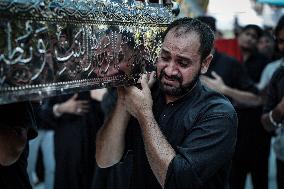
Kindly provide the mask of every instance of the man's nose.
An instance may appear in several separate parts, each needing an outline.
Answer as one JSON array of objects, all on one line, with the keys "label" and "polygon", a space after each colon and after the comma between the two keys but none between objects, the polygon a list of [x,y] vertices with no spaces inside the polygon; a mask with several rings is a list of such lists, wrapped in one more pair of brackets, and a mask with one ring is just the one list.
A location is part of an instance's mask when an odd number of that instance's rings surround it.
[{"label": "man's nose", "polygon": [[172,61],[168,64],[167,65],[165,69],[165,73],[169,76],[173,75],[177,75],[178,73],[177,65],[176,65],[174,61]]}]

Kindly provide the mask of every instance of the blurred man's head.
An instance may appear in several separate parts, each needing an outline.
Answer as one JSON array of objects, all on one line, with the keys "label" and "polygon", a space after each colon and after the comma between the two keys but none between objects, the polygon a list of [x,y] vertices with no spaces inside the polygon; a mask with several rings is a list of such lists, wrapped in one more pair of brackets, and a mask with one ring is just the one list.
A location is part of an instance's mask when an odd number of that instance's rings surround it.
[{"label": "blurred man's head", "polygon": [[258,41],[257,48],[260,53],[269,58],[271,58],[273,56],[275,49],[275,40],[272,34],[268,32],[263,32],[263,33],[259,40]]},{"label": "blurred man's head", "polygon": [[251,24],[249,24],[244,27],[238,37],[238,42],[241,49],[247,51],[252,51],[256,49],[258,41],[261,36],[263,31],[262,30],[259,26]]},{"label": "blurred man's head", "polygon": [[32,120],[31,115],[31,111],[29,103],[21,102],[22,103],[17,103],[2,105],[0,105],[0,116],[1,114],[0,123],[0,165],[4,166],[8,166],[16,162],[22,153],[25,148],[28,139],[36,137],[36,131],[34,128],[34,124],[35,124]]},{"label": "blurred man's head", "polygon": [[277,46],[279,51],[284,58],[284,16],[282,16],[278,22],[278,23],[275,29],[275,35],[277,43]]}]

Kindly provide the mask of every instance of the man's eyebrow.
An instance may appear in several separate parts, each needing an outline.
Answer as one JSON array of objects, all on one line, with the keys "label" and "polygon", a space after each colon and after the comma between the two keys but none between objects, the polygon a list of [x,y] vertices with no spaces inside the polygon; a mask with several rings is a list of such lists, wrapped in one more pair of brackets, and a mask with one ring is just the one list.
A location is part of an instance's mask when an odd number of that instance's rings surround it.
[{"label": "man's eyebrow", "polygon": [[190,62],[192,61],[191,58],[184,56],[177,55],[177,59],[178,57],[179,59],[184,60]]},{"label": "man's eyebrow", "polygon": [[170,55],[170,52],[164,49],[161,49],[161,53],[168,55]]}]

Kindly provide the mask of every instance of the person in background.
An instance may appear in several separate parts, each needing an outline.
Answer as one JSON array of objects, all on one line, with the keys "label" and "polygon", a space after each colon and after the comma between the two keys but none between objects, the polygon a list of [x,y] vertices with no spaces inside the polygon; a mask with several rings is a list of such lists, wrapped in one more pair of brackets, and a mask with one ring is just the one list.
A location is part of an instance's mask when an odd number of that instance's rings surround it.
[{"label": "person in background", "polygon": [[30,141],[29,145],[28,168],[28,172],[31,183],[34,187],[36,183],[37,185],[38,179],[36,172],[36,167],[38,154],[40,149],[41,149],[42,153],[44,168],[44,188],[47,189],[53,189],[54,187],[55,162],[54,151],[54,129],[50,123],[46,120],[42,119],[44,115],[40,115],[44,112],[42,112],[42,108],[44,108],[45,104],[41,104],[40,102],[33,106],[35,110],[35,115],[38,127],[38,137]]},{"label": "person in background", "polygon": [[[207,86],[223,94],[229,98],[233,104],[240,103],[245,104],[249,106],[254,106],[260,104],[262,100],[258,95],[258,90],[253,82],[248,75],[244,67],[238,60],[233,57],[229,56],[224,53],[220,52],[215,48],[212,53],[213,53],[213,58],[207,72],[201,76],[201,81]],[[209,26],[212,30],[212,31],[216,32],[216,21],[214,17],[208,16],[200,16],[196,18]]]},{"label": "person in background", "polygon": [[249,173],[251,173],[253,185],[256,188],[268,189],[268,160],[270,149],[270,142],[271,134],[264,130],[260,122],[262,111],[263,96],[256,87],[251,85],[251,84],[255,85],[259,82],[262,71],[268,62],[268,59],[257,51],[257,43],[262,33],[262,28],[251,24],[244,27],[238,36],[238,42],[242,53],[243,67],[245,75],[249,75],[246,78],[247,84],[251,83],[249,87],[254,90],[254,95],[246,92],[240,91],[225,84],[222,77],[215,73],[213,79],[206,78],[205,82],[209,87],[218,91],[234,100],[234,104],[238,114],[239,121],[238,132],[238,136],[235,155],[234,155],[231,174],[231,188],[241,189],[244,188],[246,178]]},{"label": "person in background", "polygon": [[63,95],[51,98],[45,101],[46,104],[43,110],[43,119],[48,120],[54,125],[55,131],[55,157],[56,163],[55,180],[54,189],[86,189],[91,188],[95,164],[95,146],[94,142],[96,133],[100,126],[102,125],[104,117],[100,107],[100,102],[92,97],[91,92],[87,91],[76,94],[69,95]]},{"label": "person in background", "polygon": [[21,102],[17,103],[0,105],[0,116],[1,114],[0,123],[0,189],[30,189],[32,188],[30,184],[29,179],[27,172],[28,141],[29,140],[35,138],[37,135],[37,131],[35,123],[31,106],[29,102]]},{"label": "person in background", "polygon": [[[239,104],[236,108],[239,120],[238,135],[236,150],[233,160],[231,176],[231,188],[239,189],[244,188],[246,178],[249,173],[251,174],[252,182],[254,188],[263,189],[268,189],[268,162],[270,150],[270,144],[271,134],[264,130],[260,121],[260,119],[262,112],[262,106],[260,105],[253,107],[248,107],[243,104]],[[256,25],[250,24],[244,27],[238,37],[239,44],[242,54],[243,65],[251,80],[256,84],[260,81],[261,74],[264,68],[268,64],[268,59],[257,51],[257,43],[262,34],[262,29]]]},{"label": "person in background", "polygon": [[274,34],[276,37],[277,49],[279,53],[280,57],[276,60],[268,64],[264,69],[261,75],[261,77],[260,81],[257,85],[257,86],[259,89],[260,90],[264,90],[266,89],[273,74],[280,66],[284,61],[284,45],[279,37],[284,34],[284,16],[282,16],[277,24],[275,28]]},{"label": "person in background", "polygon": [[268,61],[272,61],[275,60],[276,40],[275,42],[274,36],[270,33],[266,31],[264,31],[258,41],[257,45],[257,49],[259,53],[265,56],[268,60]]},{"label": "person in background", "polygon": [[269,132],[275,132],[276,136],[273,144],[272,145],[276,155],[277,180],[278,189],[284,189],[284,128],[283,130],[284,122],[283,124],[284,116],[284,90],[283,92],[284,86],[284,63],[283,59],[284,55],[284,16],[282,16],[279,21],[275,29],[275,35],[277,40],[277,44],[279,51],[282,56],[282,58],[276,61],[269,64],[264,71],[262,75],[262,80],[260,87],[268,89],[266,102],[264,108],[263,114],[261,119],[264,126]]},{"label": "person in background", "polygon": [[[270,131],[276,131],[276,138],[274,144],[273,142],[273,147],[275,151],[276,156],[277,176],[277,181],[278,189],[284,189],[284,66],[280,66],[273,75],[269,85],[268,93],[266,102],[264,108],[264,113],[261,118],[263,124],[266,130]],[[284,35],[282,36],[284,40]]]},{"label": "person in background", "polygon": [[199,75],[206,72],[212,59],[211,51],[214,43],[214,35],[210,28],[196,19],[182,18],[171,23],[165,32],[161,51],[157,64],[157,75],[158,81],[151,92],[148,83],[148,76],[144,74],[141,79],[141,87],[118,87],[118,98],[112,112],[105,122],[104,126],[98,132],[96,143],[96,159],[98,166],[102,168],[111,167],[122,167],[125,162],[130,163],[129,169],[117,176],[117,180],[126,179],[125,185],[121,186],[117,185],[118,188],[144,189],[148,188],[155,189],[163,188],[170,189],[203,188],[220,189],[229,187],[228,179],[231,160],[236,140],[237,116],[232,105],[224,96],[213,91],[202,85],[199,79]]}]

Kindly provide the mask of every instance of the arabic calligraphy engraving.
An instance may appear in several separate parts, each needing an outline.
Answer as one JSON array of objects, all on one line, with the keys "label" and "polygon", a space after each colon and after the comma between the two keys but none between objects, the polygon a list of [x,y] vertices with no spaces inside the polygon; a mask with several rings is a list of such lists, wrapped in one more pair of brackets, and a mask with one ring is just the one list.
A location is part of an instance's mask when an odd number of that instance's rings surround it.
[{"label": "arabic calligraphy engraving", "polygon": [[141,73],[154,65],[161,44],[160,37],[167,23],[172,19],[170,13],[164,7],[153,7],[142,4],[120,4],[115,2],[65,1],[34,0],[27,2],[0,0],[0,51],[0,104],[16,101],[43,97],[60,93],[84,90],[109,86],[126,85],[135,83]]}]

